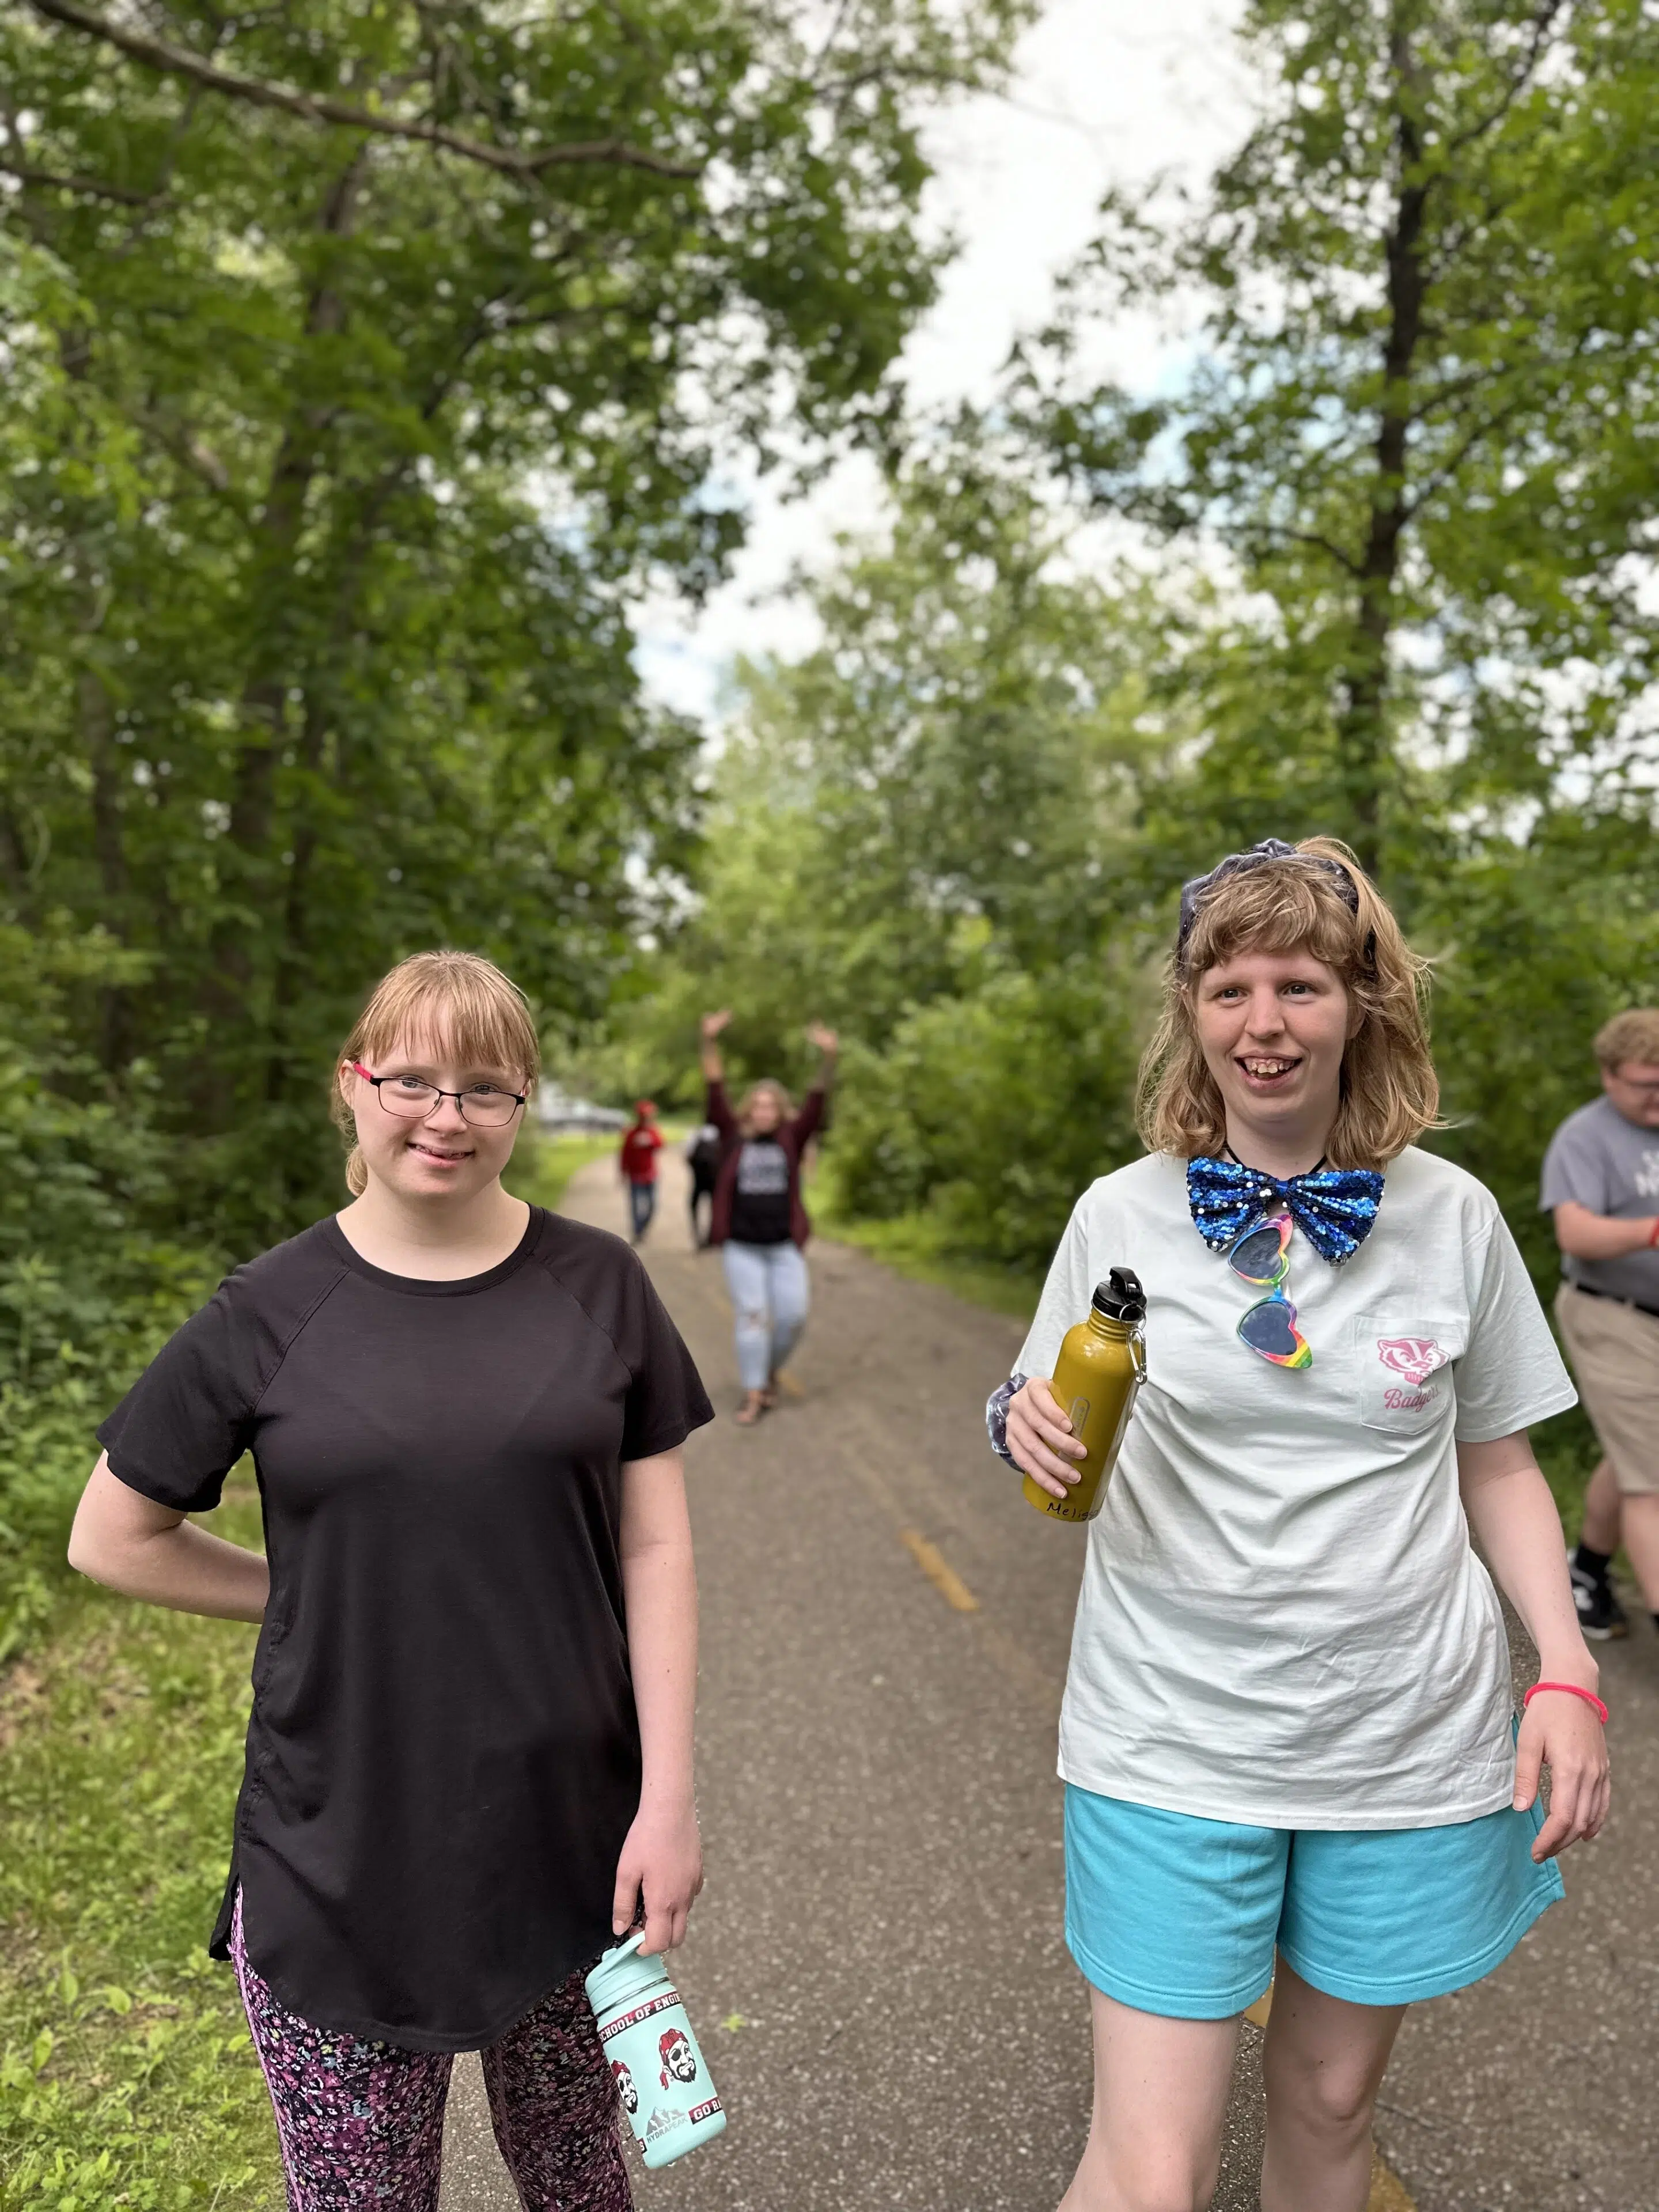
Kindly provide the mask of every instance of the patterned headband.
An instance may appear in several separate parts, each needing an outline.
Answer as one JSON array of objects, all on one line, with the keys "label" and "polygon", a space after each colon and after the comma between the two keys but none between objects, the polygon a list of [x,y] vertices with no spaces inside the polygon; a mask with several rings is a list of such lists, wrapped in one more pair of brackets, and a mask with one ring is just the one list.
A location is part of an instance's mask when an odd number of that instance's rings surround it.
[{"label": "patterned headband", "polygon": [[[1358,888],[1348,869],[1326,855],[1303,853],[1280,839],[1268,837],[1249,849],[1227,855],[1205,875],[1187,880],[1182,887],[1176,950],[1177,960],[1183,953],[1200,908],[1208,895],[1226,878],[1250,872],[1267,863],[1290,858],[1305,860],[1334,876],[1345,902],[1357,916],[1359,904]],[[1368,942],[1367,958],[1370,957],[1370,945]]]}]

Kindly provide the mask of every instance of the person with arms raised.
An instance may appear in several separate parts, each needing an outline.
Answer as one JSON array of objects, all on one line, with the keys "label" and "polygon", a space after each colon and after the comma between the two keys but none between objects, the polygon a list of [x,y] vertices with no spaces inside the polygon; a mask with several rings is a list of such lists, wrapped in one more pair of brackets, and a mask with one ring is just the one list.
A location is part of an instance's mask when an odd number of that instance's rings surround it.
[{"label": "person with arms raised", "polygon": [[[1405,2008],[1487,1974],[1562,1890],[1554,1856],[1605,1821],[1610,1787],[1595,1668],[1577,1627],[1557,1514],[1525,1432],[1574,1398],[1516,1246],[1492,1196],[1464,1171],[1416,1146],[1437,1109],[1421,1003],[1424,974],[1388,908],[1345,847],[1319,838],[1235,854],[1185,887],[1162,1018],[1142,1071],[1144,1158],[1096,1182],[1074,1208],[1016,1370],[987,1408],[994,1447],[1059,1500],[1083,1449],[1048,1384],[1061,1340],[1117,1267],[1144,1287],[1146,1373],[1101,1514],[1091,1525],[1061,1721],[1068,1944],[1092,1991],[1096,2092],[1090,2138],[1062,2212],[1199,2212],[1212,2198],[1240,2014],[1276,1981],[1264,2053],[1267,2110],[1261,2212],[1365,2212],[1373,2107]],[[1515,1738],[1507,1643],[1493,1575],[1521,1614],[1542,1662]],[[1547,1819],[1538,1801],[1542,1766],[1553,1776]]]},{"label": "person with arms raised", "polygon": [[726,1091],[719,1038],[732,1020],[729,1009],[705,1014],[701,1024],[701,1065],[706,1085],[705,1119],[718,1131],[721,1150],[711,1211],[710,1243],[720,1248],[733,1312],[737,1359],[744,1399],[735,1417],[738,1425],[750,1426],[777,1403],[780,1375],[805,1326],[809,1307],[809,1281],[805,1253],[811,1229],[800,1191],[803,1152],[822,1122],[838,1048],[836,1033],[816,1023],[805,1033],[821,1054],[819,1072],[799,1113],[781,1082],[765,1078],[751,1085],[735,1112]]}]

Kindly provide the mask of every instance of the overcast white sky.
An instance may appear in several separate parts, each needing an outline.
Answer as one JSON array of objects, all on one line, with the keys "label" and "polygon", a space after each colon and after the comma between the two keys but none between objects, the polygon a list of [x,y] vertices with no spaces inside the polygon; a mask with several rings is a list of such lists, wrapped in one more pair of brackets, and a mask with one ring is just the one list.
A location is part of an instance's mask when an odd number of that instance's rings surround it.
[{"label": "overcast white sky", "polygon": [[[1246,122],[1242,76],[1230,34],[1241,0],[1053,0],[1021,47],[1018,78],[1007,99],[974,100],[940,117],[929,135],[937,172],[925,212],[929,224],[954,231],[963,244],[936,306],[908,345],[903,368],[914,399],[923,407],[989,393],[1015,333],[1044,317],[1053,277],[1088,240],[1103,189],[1166,167],[1200,174],[1239,137]],[[646,611],[638,659],[648,685],[668,702],[713,720],[724,673],[738,652],[799,653],[813,641],[811,611],[784,590],[792,570],[826,560],[836,530],[876,526],[881,504],[872,470],[857,460],[840,469],[807,500],[783,506],[763,486],[755,495],[751,532],[733,577],[695,620],[671,605]],[[1148,326],[1130,320],[1103,337],[1104,365],[1138,381],[1157,371],[1158,337]]]}]

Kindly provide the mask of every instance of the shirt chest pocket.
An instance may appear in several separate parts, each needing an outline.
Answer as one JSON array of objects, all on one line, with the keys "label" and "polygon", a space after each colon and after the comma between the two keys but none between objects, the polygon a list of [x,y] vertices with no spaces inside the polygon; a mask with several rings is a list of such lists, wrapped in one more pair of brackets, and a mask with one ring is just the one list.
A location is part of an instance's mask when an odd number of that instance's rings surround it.
[{"label": "shirt chest pocket", "polygon": [[1463,1327],[1448,1317],[1437,1320],[1397,1310],[1359,1315],[1354,1319],[1352,1352],[1357,1418],[1366,1427],[1401,1436],[1417,1435],[1450,1418],[1455,1401],[1453,1363],[1463,1349]]}]

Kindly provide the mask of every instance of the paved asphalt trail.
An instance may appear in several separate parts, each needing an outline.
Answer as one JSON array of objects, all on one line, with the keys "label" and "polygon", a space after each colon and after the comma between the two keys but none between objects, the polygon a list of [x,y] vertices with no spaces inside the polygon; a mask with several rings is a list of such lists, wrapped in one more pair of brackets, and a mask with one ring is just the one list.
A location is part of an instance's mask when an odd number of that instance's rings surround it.
[{"label": "paved asphalt trail", "polygon": [[[1053,2212],[1082,2147],[1090,2095],[1086,1998],[1062,1944],[1061,1790],[1054,1772],[1054,1737],[1082,1539],[1035,1517],[984,1445],[980,1407],[1023,1337],[1018,1324],[898,1279],[848,1247],[813,1245],[814,1312],[783,1407],[748,1433],[726,1419],[738,1391],[719,1261],[688,1249],[681,1164],[673,1154],[646,1256],[723,1415],[687,1449],[704,1620],[698,1763],[708,1882],[675,1966],[731,2116],[726,2138],[656,2175],[634,2166],[643,2212]],[[1486,1984],[1409,2015],[1382,2113],[1383,2148],[1408,2187],[1380,2173],[1373,2212],[1650,2211],[1659,2203],[1651,2056],[1659,2045],[1658,1649],[1645,1626],[1606,1665],[1622,1788],[1620,1812],[1596,1851],[1568,1861],[1570,1897]],[[452,2103],[442,2212],[515,2212],[516,2199],[492,2148],[475,2060],[462,2061]],[[1244,2030],[1218,2212],[1250,2212],[1259,2154],[1259,2035]],[[605,1164],[574,1181],[566,1209],[619,1228],[623,1199]]]}]

